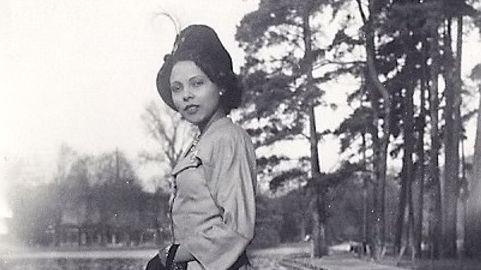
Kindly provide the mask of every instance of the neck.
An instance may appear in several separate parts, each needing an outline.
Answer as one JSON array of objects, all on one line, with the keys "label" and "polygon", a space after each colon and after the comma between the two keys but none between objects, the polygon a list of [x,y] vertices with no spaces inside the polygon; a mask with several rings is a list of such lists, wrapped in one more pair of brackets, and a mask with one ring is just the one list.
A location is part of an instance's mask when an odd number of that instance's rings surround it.
[{"label": "neck", "polygon": [[226,116],[223,109],[221,108],[219,108],[210,118],[207,122],[198,124],[197,126],[202,134],[207,130],[209,126],[217,120],[221,118]]}]

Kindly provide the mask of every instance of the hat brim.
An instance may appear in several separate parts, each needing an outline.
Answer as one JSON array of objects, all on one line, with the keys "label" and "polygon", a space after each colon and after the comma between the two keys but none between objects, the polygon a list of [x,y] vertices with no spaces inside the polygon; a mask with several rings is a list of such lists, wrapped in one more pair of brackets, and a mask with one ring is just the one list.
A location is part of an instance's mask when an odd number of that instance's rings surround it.
[{"label": "hat brim", "polygon": [[172,62],[166,59],[162,67],[159,71],[157,75],[156,82],[157,89],[163,101],[170,107],[174,110],[177,111],[177,109],[174,103],[172,98],[172,94],[170,88],[169,78],[172,67]]}]

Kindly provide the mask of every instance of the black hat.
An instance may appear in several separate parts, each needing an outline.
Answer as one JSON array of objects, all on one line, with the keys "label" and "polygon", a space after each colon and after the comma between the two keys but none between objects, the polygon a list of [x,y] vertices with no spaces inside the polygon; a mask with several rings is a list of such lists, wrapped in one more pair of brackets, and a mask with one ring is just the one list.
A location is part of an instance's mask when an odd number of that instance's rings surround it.
[{"label": "black hat", "polygon": [[227,103],[232,103],[233,100],[239,100],[232,104],[224,104],[229,111],[239,105],[241,92],[237,82],[237,78],[233,70],[232,61],[231,57],[223,45],[213,29],[205,25],[190,25],[179,33],[176,38],[172,52],[164,57],[164,62],[157,76],[156,82],[158,91],[161,97],[166,104],[175,110],[175,106],[173,102],[170,87],[170,77],[172,69],[175,63],[179,61],[192,61],[217,85],[227,91],[231,91],[235,92],[234,96],[239,98],[234,98],[230,97]]}]

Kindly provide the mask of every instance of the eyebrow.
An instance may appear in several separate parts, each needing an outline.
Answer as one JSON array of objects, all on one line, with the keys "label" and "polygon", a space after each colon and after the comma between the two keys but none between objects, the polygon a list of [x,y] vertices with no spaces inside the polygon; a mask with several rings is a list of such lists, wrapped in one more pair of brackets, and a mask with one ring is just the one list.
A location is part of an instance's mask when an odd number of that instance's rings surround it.
[{"label": "eyebrow", "polygon": [[[188,81],[191,82],[193,81],[191,80],[200,79],[204,79],[207,77],[201,74],[197,74],[199,75],[195,75],[189,78]],[[171,84],[178,83],[182,84],[179,80],[175,80],[170,83]]]},{"label": "eyebrow", "polygon": [[189,82],[196,79],[204,79],[204,77],[206,77],[201,74],[197,75],[192,76],[194,77],[189,78]]}]

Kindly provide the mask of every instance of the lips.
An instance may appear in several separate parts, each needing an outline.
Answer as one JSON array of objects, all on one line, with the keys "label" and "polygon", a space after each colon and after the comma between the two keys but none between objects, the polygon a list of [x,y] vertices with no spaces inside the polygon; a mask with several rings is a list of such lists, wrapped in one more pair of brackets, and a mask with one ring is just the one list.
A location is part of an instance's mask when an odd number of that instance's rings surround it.
[{"label": "lips", "polygon": [[184,111],[186,111],[186,112],[191,114],[196,113],[199,107],[198,105],[190,104],[192,105],[188,105],[184,107]]}]

